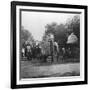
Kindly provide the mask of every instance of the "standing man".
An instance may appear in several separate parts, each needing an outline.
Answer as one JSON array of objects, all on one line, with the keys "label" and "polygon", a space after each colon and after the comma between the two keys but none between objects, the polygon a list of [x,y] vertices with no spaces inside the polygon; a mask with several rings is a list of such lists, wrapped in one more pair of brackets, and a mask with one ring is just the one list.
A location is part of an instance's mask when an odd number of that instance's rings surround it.
[{"label": "standing man", "polygon": [[54,40],[54,35],[52,34],[47,35],[49,36],[50,47],[51,57],[53,62],[54,60],[53,59],[55,58],[53,58],[54,46],[53,44]]}]

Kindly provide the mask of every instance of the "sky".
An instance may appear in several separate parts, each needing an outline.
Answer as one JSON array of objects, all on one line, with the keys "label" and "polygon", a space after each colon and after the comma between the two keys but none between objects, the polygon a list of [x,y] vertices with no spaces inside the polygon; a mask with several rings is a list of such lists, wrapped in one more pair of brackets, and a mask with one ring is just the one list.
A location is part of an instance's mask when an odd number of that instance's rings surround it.
[{"label": "sky", "polygon": [[56,22],[58,24],[62,23],[66,23],[67,19],[69,18],[70,19],[77,14],[73,14],[61,13],[55,13],[41,12],[34,12],[26,11],[22,11],[21,15],[22,13],[21,21],[22,19],[21,24],[27,31],[28,29],[29,33],[30,31],[35,40],[41,41],[42,39],[42,37],[45,31],[45,27],[47,24],[51,24],[52,22]]}]

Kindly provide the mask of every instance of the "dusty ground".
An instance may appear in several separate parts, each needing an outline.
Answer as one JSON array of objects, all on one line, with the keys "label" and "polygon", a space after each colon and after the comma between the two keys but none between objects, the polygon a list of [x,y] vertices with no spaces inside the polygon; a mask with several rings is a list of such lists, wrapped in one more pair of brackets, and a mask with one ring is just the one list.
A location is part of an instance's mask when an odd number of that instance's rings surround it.
[{"label": "dusty ground", "polygon": [[31,61],[21,61],[20,76],[22,78],[34,78],[49,77],[53,77],[68,76],[79,76],[80,74],[80,63],[79,62],[69,63],[71,62],[67,63],[51,63],[53,64],[49,63],[44,64],[46,63],[43,64],[42,62],[41,64],[35,61],[36,64],[32,64],[35,62],[32,63]]}]

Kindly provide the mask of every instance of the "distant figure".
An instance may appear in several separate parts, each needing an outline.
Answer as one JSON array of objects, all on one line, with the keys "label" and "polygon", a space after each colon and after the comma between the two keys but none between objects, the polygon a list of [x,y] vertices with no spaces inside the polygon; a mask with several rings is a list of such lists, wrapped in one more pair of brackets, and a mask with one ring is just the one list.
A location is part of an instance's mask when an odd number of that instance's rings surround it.
[{"label": "distant figure", "polygon": [[25,46],[26,48],[25,41],[22,45],[21,52],[22,57],[25,57],[26,53],[25,55]]},{"label": "distant figure", "polygon": [[59,52],[59,46],[57,42],[54,42],[55,51]]},{"label": "distant figure", "polygon": [[28,60],[32,59],[32,53],[31,48],[32,46],[30,42],[28,41],[26,41],[25,44],[26,44],[25,53]]},{"label": "distant figure", "polygon": [[25,57],[25,48],[22,48],[21,53],[22,53],[22,57]]},{"label": "distant figure", "polygon": [[53,42],[53,49],[54,47],[53,53],[55,56],[58,62],[59,54],[59,46],[57,42]]}]

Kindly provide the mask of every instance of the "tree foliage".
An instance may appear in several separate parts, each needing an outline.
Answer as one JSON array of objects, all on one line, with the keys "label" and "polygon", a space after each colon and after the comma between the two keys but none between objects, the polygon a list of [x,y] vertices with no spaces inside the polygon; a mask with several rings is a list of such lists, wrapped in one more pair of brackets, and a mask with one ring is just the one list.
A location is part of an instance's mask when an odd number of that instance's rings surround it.
[{"label": "tree foliage", "polygon": [[24,27],[22,27],[21,30],[21,48],[22,46],[25,42],[25,41],[34,42],[33,36],[31,34],[28,30],[24,29]]},{"label": "tree foliage", "polygon": [[80,41],[80,17],[81,16],[77,15],[75,16],[71,19],[68,19],[66,23],[64,24],[62,24],[62,23],[58,25],[58,24],[54,22],[50,24],[47,24],[45,27],[46,30],[44,36],[43,35],[43,40],[45,40],[45,39],[47,35],[47,34],[52,33],[54,35],[56,43],[57,42],[59,42],[60,45],[65,45],[68,37],[72,32],[77,36],[79,41]]},{"label": "tree foliage", "polygon": [[72,33],[73,31],[78,38],[79,40],[80,38],[80,17],[81,16],[77,15],[73,17],[72,20],[71,20],[66,23],[68,27],[67,31],[68,30],[69,33],[69,29],[70,29]]}]

